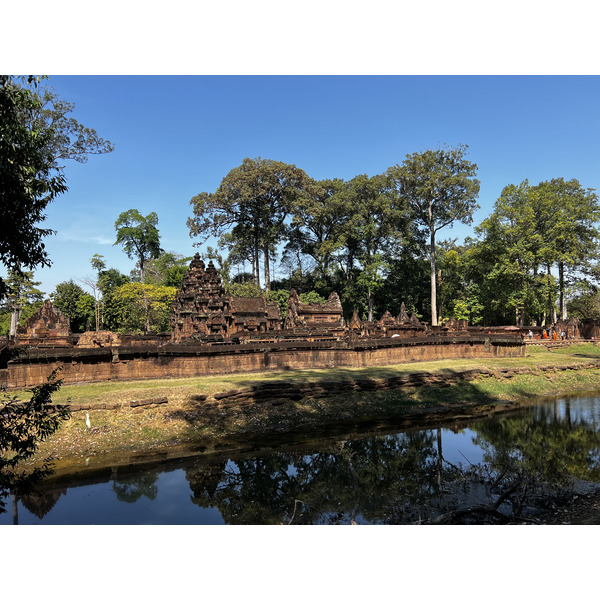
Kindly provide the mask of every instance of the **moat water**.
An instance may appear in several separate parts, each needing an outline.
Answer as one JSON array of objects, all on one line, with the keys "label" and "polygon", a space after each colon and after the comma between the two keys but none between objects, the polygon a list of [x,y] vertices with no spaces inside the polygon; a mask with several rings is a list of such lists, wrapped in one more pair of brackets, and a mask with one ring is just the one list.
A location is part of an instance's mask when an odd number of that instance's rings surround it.
[{"label": "moat water", "polygon": [[[526,503],[539,496],[538,483],[553,492],[595,488],[600,481],[600,396],[549,400],[508,413],[432,429],[394,430],[393,426],[329,432],[319,437],[284,436],[241,449],[209,454],[141,465],[106,469],[94,472],[85,469],[64,481],[42,487],[40,496],[8,500],[6,512],[0,516],[0,524],[348,524],[394,524],[417,523],[451,511],[493,503],[501,492],[501,483],[518,476],[525,482]],[[533,502],[522,511],[533,517],[540,508]]]}]

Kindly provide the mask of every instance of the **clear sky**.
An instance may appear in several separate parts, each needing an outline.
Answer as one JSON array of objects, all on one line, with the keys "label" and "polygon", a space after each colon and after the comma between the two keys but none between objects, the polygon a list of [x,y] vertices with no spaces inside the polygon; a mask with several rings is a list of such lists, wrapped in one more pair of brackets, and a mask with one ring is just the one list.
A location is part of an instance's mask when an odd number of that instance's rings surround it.
[{"label": "clear sky", "polygon": [[[87,164],[67,163],[68,192],[49,205],[46,225],[58,232],[46,241],[53,266],[35,271],[42,290],[49,294],[59,282],[93,275],[89,260],[95,252],[104,256],[108,265],[127,273],[135,266],[115,242],[114,223],[120,213],[133,207],[145,215],[154,210],[158,215],[162,249],[190,256],[195,252],[185,221],[192,215],[190,199],[201,191],[214,192],[223,177],[246,157],[262,157],[296,164],[314,178],[350,178],[363,173],[373,176],[402,161],[406,154],[442,145],[468,144],[468,158],[478,164],[481,189],[474,225],[487,216],[505,185],[527,179],[534,184],[554,177],[577,178],[584,187],[600,189],[599,117],[597,108],[600,80],[597,76],[123,76],[51,76],[48,83],[64,99],[75,103],[74,117],[115,144],[114,153],[90,157]],[[471,227],[459,226],[445,232],[446,236],[462,238],[473,233]]]}]

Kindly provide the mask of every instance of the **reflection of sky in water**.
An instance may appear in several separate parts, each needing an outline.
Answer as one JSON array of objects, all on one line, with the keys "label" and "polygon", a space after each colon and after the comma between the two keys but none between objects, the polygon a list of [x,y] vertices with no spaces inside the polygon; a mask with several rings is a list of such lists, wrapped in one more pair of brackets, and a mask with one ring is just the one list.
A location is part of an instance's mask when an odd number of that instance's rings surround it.
[{"label": "reflection of sky in water", "polygon": [[442,429],[442,450],[444,459],[455,465],[469,466],[469,464],[479,464],[483,458],[483,452],[481,448],[473,444],[473,440],[477,435],[469,429],[465,429],[461,430],[456,433],[447,429]]},{"label": "reflection of sky in water", "polygon": [[[202,509],[189,501],[190,489],[183,470],[179,469],[175,471],[160,474],[156,483],[159,491],[155,501],[143,496],[134,503],[121,502],[117,500],[113,487],[113,482],[70,488],[58,501],[42,521],[30,512],[19,501],[18,508],[19,524],[70,524],[74,525],[147,524],[224,524],[217,508]],[[0,524],[12,523],[12,505],[9,497],[7,504],[8,511],[0,516]]]},{"label": "reflection of sky in water", "polygon": [[[129,479],[117,480],[116,484],[112,481],[69,488],[63,493],[42,520],[28,511],[22,503],[18,503],[19,524],[224,524],[223,518],[216,507],[202,508],[193,502],[193,492],[185,469],[179,468],[170,471],[160,473],[139,471]],[[571,430],[583,421],[587,430],[600,431],[600,402],[594,397],[562,399],[523,409],[505,418],[530,419],[532,415],[538,420],[572,424],[567,428]],[[483,462],[483,449],[472,442],[478,434],[467,428],[455,432],[447,428],[441,430],[443,455],[445,460],[453,465],[466,467]],[[334,453],[346,488],[352,481],[344,479],[347,468],[347,456],[341,460],[339,441],[328,449],[326,444],[323,455],[306,446],[303,464],[316,463]],[[226,460],[223,473],[217,468],[215,486],[221,476],[219,487],[229,485],[237,489],[241,474],[235,460]],[[7,501],[7,511],[0,515],[0,524],[9,524],[13,521],[11,497]],[[289,480],[294,480],[298,473],[291,461],[286,467],[285,462],[280,466]],[[437,452],[436,429],[427,436],[429,452]],[[398,433],[383,438],[397,438],[403,448],[412,434]],[[386,475],[391,483],[404,476],[396,471]],[[322,492],[335,494],[340,492],[328,490],[326,485]],[[284,503],[294,505],[294,498],[287,498]],[[357,456],[354,462],[358,470],[361,459]],[[350,444],[353,449],[359,448],[362,442]],[[249,454],[243,460],[252,463],[253,459]],[[231,479],[228,484],[222,482],[228,475]],[[364,522],[360,513],[360,506],[357,521]],[[116,490],[122,492],[121,501],[117,496]],[[214,476],[209,469],[208,482]],[[209,507],[214,501],[210,499],[205,502]],[[265,464],[269,463],[269,455],[265,455]],[[122,500],[126,498],[137,499],[130,502]],[[279,477],[275,472],[267,476]],[[202,490],[202,479],[200,475],[199,484]],[[339,475],[338,471],[333,472],[335,478]],[[299,450],[296,460],[302,456]]]}]

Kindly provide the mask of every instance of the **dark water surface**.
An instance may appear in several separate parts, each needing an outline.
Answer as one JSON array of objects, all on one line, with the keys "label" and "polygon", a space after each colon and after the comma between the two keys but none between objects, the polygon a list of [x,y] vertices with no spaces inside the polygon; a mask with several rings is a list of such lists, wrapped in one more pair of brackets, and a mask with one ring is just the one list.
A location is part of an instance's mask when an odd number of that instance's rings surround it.
[{"label": "dark water surface", "polygon": [[340,523],[377,524],[416,523],[453,510],[494,502],[510,478],[521,477],[530,514],[535,514],[539,483],[546,482],[545,488],[555,491],[588,488],[600,481],[600,397],[580,397],[547,401],[506,414],[450,425],[446,428],[395,431],[390,424],[387,431],[365,429],[331,433],[316,439],[283,436],[252,448],[141,465],[92,471],[84,469],[78,475],[45,484],[40,496],[9,500],[0,524],[200,524],[333,524]]}]

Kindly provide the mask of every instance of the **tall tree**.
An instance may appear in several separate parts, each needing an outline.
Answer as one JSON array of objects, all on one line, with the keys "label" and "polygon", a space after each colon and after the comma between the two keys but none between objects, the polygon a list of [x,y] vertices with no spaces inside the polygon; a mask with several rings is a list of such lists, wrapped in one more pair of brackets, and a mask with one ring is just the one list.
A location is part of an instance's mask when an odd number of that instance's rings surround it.
[{"label": "tall tree", "polygon": [[[39,226],[46,218],[45,211],[47,205],[67,189],[61,161],[71,157],[84,163],[88,154],[110,152],[113,145],[99,138],[94,130],[86,128],[67,116],[74,105],[61,104],[56,94],[42,95],[37,89],[38,82],[32,77],[17,82],[10,76],[0,75],[0,262],[10,271],[22,276],[23,269],[33,269],[41,265],[51,265],[43,239],[53,231]],[[5,490],[25,491],[24,481],[29,484],[33,480],[13,471],[22,459],[32,456],[39,442],[55,431],[69,410],[58,409],[53,413],[49,412],[51,393],[59,387],[57,382],[37,387],[30,402],[15,405],[3,403],[0,433],[0,512]],[[0,300],[10,291],[4,279],[0,276]],[[39,479],[47,470],[35,471],[33,479]]]},{"label": "tall tree", "polygon": [[87,292],[71,280],[57,284],[55,291],[50,296],[53,303],[65,316],[69,317],[71,331],[80,333],[86,330],[86,326],[94,318],[95,312],[95,305],[94,298]]},{"label": "tall tree", "polygon": [[[84,163],[88,154],[112,152],[112,144],[100,138],[93,129],[86,128],[67,115],[75,108],[72,104],[61,101],[54,92],[38,89],[38,81],[32,77],[20,82],[9,76],[1,75],[0,80],[0,219],[3,228],[0,234],[0,261],[10,271],[34,268],[41,265],[51,265],[43,240],[54,231],[38,226],[46,219],[45,210],[47,205],[67,189],[62,163],[63,159],[75,159]],[[6,284],[0,276],[0,297],[6,293]]]},{"label": "tall tree", "polygon": [[7,312],[10,319],[8,329],[8,333],[11,338],[15,338],[17,331],[17,327],[22,323],[23,319],[29,317],[41,306],[44,293],[37,288],[40,282],[33,281],[33,272],[29,271],[23,271],[19,273],[16,271],[9,271],[6,280],[7,285],[10,290],[6,297],[0,300],[1,312]]},{"label": "tall tree", "polygon": [[102,271],[106,269],[106,264],[102,255],[94,254],[90,261],[92,267],[97,273],[96,278],[86,277],[79,281],[84,284],[92,290],[95,304],[95,329],[97,333],[100,328],[101,315],[100,304],[100,299],[99,295],[100,291],[99,280],[99,276]]},{"label": "tall tree", "polygon": [[167,286],[179,288],[185,274],[189,269],[189,263],[192,257],[185,257],[182,255],[169,252],[162,252],[159,257],[148,261],[146,268],[146,282],[155,285]]},{"label": "tall tree", "polygon": [[270,290],[271,273],[269,255],[281,240],[285,231],[285,222],[295,201],[300,197],[308,181],[308,177],[304,171],[294,165],[259,157],[255,159],[245,158],[240,166],[230,171],[222,181],[215,193],[202,193],[192,198],[191,203],[194,216],[187,221],[191,237],[199,236],[204,241],[211,236],[219,236],[230,231],[234,240],[243,241],[253,263],[256,282],[260,284],[260,271],[259,260],[262,252],[264,273],[265,289]]},{"label": "tall tree", "polygon": [[465,159],[467,145],[460,145],[453,148],[441,148],[408,155],[402,164],[389,169],[388,174],[394,181],[400,194],[408,201],[413,217],[429,234],[431,302],[431,313],[432,325],[437,325],[436,276],[436,235],[439,230],[452,225],[456,221],[471,225],[473,212],[479,207],[476,201],[479,191],[479,181],[474,177],[477,173],[477,165]]},{"label": "tall tree", "polygon": [[347,206],[352,207],[350,218],[345,224],[344,241],[349,242],[348,247],[357,249],[356,256],[360,264],[360,271],[356,277],[356,284],[367,294],[368,320],[373,322],[374,306],[374,292],[383,285],[385,271],[389,265],[388,258],[391,254],[391,248],[398,246],[401,242],[405,213],[397,195],[392,188],[390,179],[384,175],[372,176],[360,175],[349,181],[347,195],[348,201]]},{"label": "tall tree", "polygon": [[539,232],[544,239],[547,250],[548,262],[555,262],[558,272],[560,318],[567,319],[567,309],[566,286],[568,277],[584,270],[598,254],[598,230],[597,225],[600,218],[600,208],[595,190],[583,188],[577,179],[566,181],[562,178],[556,178],[536,185]]},{"label": "tall tree", "polygon": [[538,230],[536,215],[532,201],[532,189],[527,180],[518,185],[510,184],[503,189],[501,195],[495,203],[493,212],[476,230],[483,238],[482,244],[492,248],[493,263],[488,268],[487,277],[495,283],[495,298],[503,297],[503,303],[514,311],[515,319],[513,323],[521,327],[525,325],[526,315],[533,316],[535,311],[532,306],[535,300],[536,290],[536,275],[544,254],[544,241]]},{"label": "tall tree", "polygon": [[115,292],[120,286],[131,282],[131,279],[114,268],[110,268],[100,272],[98,276],[98,286],[102,294],[102,313],[103,327],[115,332],[122,325],[120,309],[114,297]]},{"label": "tall tree", "polygon": [[162,251],[160,247],[160,235],[157,228],[158,222],[157,214],[153,211],[144,217],[135,209],[131,209],[120,214],[115,223],[115,227],[117,234],[115,245],[119,244],[123,245],[124,250],[130,259],[137,258],[140,271],[140,281],[144,284],[145,267],[148,260],[152,258],[158,258]]},{"label": "tall tree", "polygon": [[306,189],[306,193],[300,198],[293,210],[293,219],[288,236],[289,240],[286,249],[286,256],[298,251],[311,257],[316,263],[317,276],[322,279],[327,279],[330,274],[330,267],[336,253],[344,247],[344,226],[349,219],[352,211],[349,203],[348,184],[340,179],[335,179],[310,182]]}]

